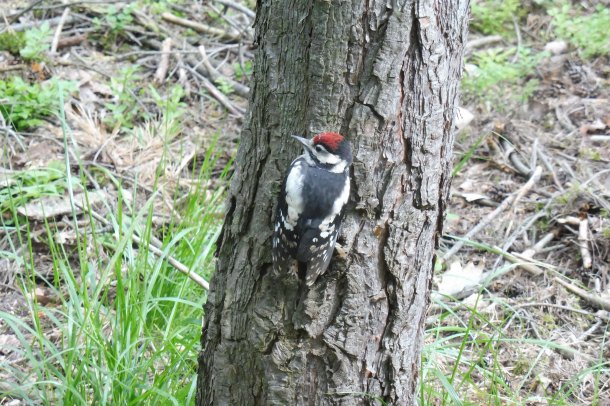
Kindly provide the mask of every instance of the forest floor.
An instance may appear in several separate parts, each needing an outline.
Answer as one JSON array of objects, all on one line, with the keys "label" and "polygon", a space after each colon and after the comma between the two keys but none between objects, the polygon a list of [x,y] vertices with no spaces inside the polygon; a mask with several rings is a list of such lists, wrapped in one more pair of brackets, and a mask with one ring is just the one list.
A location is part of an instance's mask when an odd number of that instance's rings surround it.
[{"label": "forest floor", "polygon": [[[222,201],[246,108],[253,53],[253,4],[219,0],[204,4],[176,1],[96,2],[30,1],[8,0],[0,8],[0,127],[2,146],[0,188],[0,405],[108,402],[193,404],[202,307],[213,266],[213,246],[223,217]],[[467,47],[461,109],[457,122],[454,175],[426,330],[420,404],[610,404],[610,14],[608,1],[571,3],[566,2],[474,0],[471,33]]]}]

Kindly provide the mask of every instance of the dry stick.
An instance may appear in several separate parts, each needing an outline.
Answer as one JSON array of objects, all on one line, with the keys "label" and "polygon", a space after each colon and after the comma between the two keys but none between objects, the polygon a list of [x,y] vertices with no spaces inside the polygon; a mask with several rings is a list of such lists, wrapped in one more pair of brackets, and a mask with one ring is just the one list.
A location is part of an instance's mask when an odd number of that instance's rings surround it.
[{"label": "dry stick", "polygon": [[524,163],[522,161],[513,143],[504,136],[499,136],[500,141],[499,142],[502,148],[501,148],[503,152],[515,169],[519,174],[525,177],[529,176],[531,173],[531,168]]},{"label": "dry stick", "polygon": [[503,41],[503,37],[499,35],[491,35],[493,36],[488,36],[471,40],[467,42],[466,47],[467,52],[471,51],[475,48],[477,48]]},{"label": "dry stick", "polygon": [[209,290],[209,283],[203,278],[199,275],[191,271],[188,267],[169,255],[167,255],[162,251],[154,246],[149,244],[145,244],[141,239],[134,234],[131,235],[133,240],[137,243],[142,246],[143,244],[147,249],[161,258],[165,257],[166,260],[176,269],[187,276],[206,290]]},{"label": "dry stick", "polygon": [[586,331],[581,334],[577,339],[577,341],[582,342],[583,342],[590,336],[596,332],[602,325],[606,323],[606,321],[602,320],[600,316],[600,320],[599,320],[592,326]]},{"label": "dry stick", "polygon": [[[41,20],[30,22],[18,24],[14,24],[9,27],[14,31],[23,31],[31,28],[38,27],[47,22],[51,26],[58,24],[62,20],[62,16],[49,19],[45,20]],[[64,21],[64,25],[70,24],[77,19],[73,16],[67,16]]]},{"label": "dry stick", "polygon": [[172,38],[167,38],[162,42],[161,49],[161,56],[159,64],[153,78],[153,83],[157,85],[161,84],[164,82],[169,66],[169,61],[172,43]]},{"label": "dry stick", "polygon": [[[517,309],[528,307],[551,307],[560,309],[589,316],[595,316],[597,314],[584,310],[575,308],[568,306],[553,303],[537,302],[528,302],[526,303],[517,304],[511,307]],[[600,318],[602,316],[596,316]]]},{"label": "dry stick", "polygon": [[549,159],[544,152],[540,151],[539,155],[544,165],[551,174],[552,176],[553,181],[560,191],[564,191],[564,189],[561,183],[558,178],[553,166]]},{"label": "dry stick", "polygon": [[580,219],[576,217],[572,216],[568,216],[566,217],[557,219],[557,221],[559,224],[578,225],[580,224]]},{"label": "dry stick", "polygon": [[58,43],[57,48],[60,49],[74,46],[86,41],[88,37],[87,34],[78,34],[80,35],[76,35],[60,39]]},{"label": "dry stick", "polygon": [[231,79],[224,76],[217,71],[211,64],[209,60],[204,46],[202,45],[197,48],[201,56],[201,62],[207,71],[210,79],[214,82],[218,82],[219,79],[228,82],[235,92],[236,93],[245,98],[247,98],[249,93],[249,88]]},{"label": "dry stick", "polygon": [[231,113],[239,117],[243,117],[243,111],[238,110],[236,106],[234,106],[226,96],[215,87],[213,83],[208,80],[207,78],[200,74],[194,69],[189,66],[188,68],[192,74],[198,77],[205,88],[213,97]]},{"label": "dry stick", "polygon": [[5,72],[17,70],[21,70],[27,68],[27,65],[23,64],[15,64],[17,65],[0,66],[0,73],[3,72]]},{"label": "dry stick", "polygon": [[15,14],[10,16],[11,23],[15,21],[20,17],[30,11],[39,4],[43,2],[45,0],[36,0],[24,9]]},{"label": "dry stick", "polygon": [[[514,202],[516,204],[535,184],[540,178],[542,171],[541,167],[537,166],[534,172],[526,184],[523,185],[521,189],[507,197],[496,209],[485,217],[463,237],[463,240],[467,240],[471,238],[485,227],[494,219]],[[457,241],[450,250],[449,250],[443,255],[442,260],[445,262],[459,251],[464,244],[464,241]]]},{"label": "dry stick", "polygon": [[598,296],[593,295],[578,287],[557,277],[553,279],[563,286],[568,290],[573,293],[579,296],[595,307],[603,310],[610,311],[610,301],[605,300]]},{"label": "dry stick", "polygon": [[[239,117],[244,115],[245,111],[233,105],[227,97],[215,87],[213,83],[209,81],[206,77],[210,73],[201,64],[198,60],[191,55],[186,54],[184,59],[186,63],[185,66],[190,72],[198,78],[200,78],[207,91],[219,102],[231,113]],[[161,49],[161,42],[152,39],[148,39],[143,41],[149,46],[156,49]],[[186,48],[189,48],[188,44]]]},{"label": "dry stick", "polygon": [[531,248],[527,249],[521,253],[511,252],[512,258],[509,256],[505,258],[510,261],[519,265],[519,267],[535,275],[539,275],[543,273],[542,269],[534,264],[532,261],[533,256],[545,247],[548,243],[554,239],[556,235],[554,231],[547,234]]},{"label": "dry stick", "polygon": [[586,218],[580,220],[579,225],[578,241],[581,255],[583,263],[583,268],[588,269],[592,268],[592,259],[591,254],[588,247],[588,237],[589,233],[588,224],[588,218],[584,217]]},{"label": "dry stick", "polygon": [[606,142],[610,141],[610,135],[592,135],[588,138],[593,142]]},{"label": "dry stick", "polygon": [[228,0],[215,0],[215,2],[222,4],[228,7],[232,8],[241,12],[253,20],[256,16],[255,12],[244,6],[238,3]]},{"label": "dry stick", "polygon": [[180,53],[176,53],[175,56],[177,60],[178,66],[178,81],[183,88],[187,99],[190,98],[191,92],[191,86],[184,66],[184,62]]},{"label": "dry stick", "polygon": [[224,30],[209,26],[205,24],[199,23],[181,18],[174,15],[166,12],[161,15],[162,19],[178,25],[192,29],[199,32],[208,34],[235,41],[240,41],[241,37],[233,33],[230,33]]},{"label": "dry stick", "polygon": [[50,51],[51,54],[55,54],[57,52],[58,46],[58,45],[64,25],[70,13],[70,8],[66,7],[63,12],[61,16],[53,38],[51,46]]},{"label": "dry stick", "polygon": [[[206,290],[209,290],[209,283],[199,275],[193,272],[185,265],[168,254],[166,254],[161,250],[153,245],[145,243],[141,238],[132,233],[131,238],[135,243],[148,249],[148,250],[162,259],[164,258],[176,269],[187,276]],[[110,224],[105,218],[93,210],[88,210],[94,218],[106,225],[109,226]]]}]

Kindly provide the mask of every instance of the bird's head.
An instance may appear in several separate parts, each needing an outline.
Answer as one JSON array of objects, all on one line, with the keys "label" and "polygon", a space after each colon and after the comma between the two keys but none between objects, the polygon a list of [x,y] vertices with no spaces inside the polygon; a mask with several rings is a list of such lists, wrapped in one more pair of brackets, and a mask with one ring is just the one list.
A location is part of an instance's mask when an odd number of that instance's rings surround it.
[{"label": "bird's head", "polygon": [[351,144],[340,134],[332,132],[325,132],[317,135],[309,140],[305,138],[293,135],[292,137],[301,143],[305,148],[305,154],[306,158],[315,164],[323,167],[333,172],[343,172],[352,162],[352,155]]}]

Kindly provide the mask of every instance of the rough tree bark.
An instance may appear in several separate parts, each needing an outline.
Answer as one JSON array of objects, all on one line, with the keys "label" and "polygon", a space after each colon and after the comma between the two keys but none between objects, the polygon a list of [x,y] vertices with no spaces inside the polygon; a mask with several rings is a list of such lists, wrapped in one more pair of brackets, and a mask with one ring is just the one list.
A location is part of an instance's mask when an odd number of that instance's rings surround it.
[{"label": "rough tree bark", "polygon": [[[395,406],[415,403],[425,315],[429,294],[435,249],[442,227],[442,217],[448,192],[453,139],[453,124],[467,30],[468,0],[323,0],[301,1],[259,0],[256,25],[257,48],[249,111],[236,160],[236,170],[229,193],[228,210],[219,243],[217,268],[207,302],[199,364],[198,405],[356,405],[374,403],[369,394]],[[349,137],[354,147],[352,194],[339,241],[347,252],[346,258],[334,258],[326,275],[310,290],[304,292],[293,275],[274,275],[271,269],[271,236],[276,197],[286,165],[302,150],[289,134],[310,135],[322,131],[337,131]]]}]

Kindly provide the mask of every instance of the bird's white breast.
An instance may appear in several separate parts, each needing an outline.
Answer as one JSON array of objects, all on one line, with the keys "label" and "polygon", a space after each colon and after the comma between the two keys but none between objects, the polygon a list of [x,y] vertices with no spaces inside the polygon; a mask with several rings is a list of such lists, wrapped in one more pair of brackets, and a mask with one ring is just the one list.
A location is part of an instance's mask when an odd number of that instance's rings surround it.
[{"label": "bird's white breast", "polygon": [[295,162],[286,179],[286,200],[288,211],[286,221],[286,228],[292,230],[296,225],[300,215],[304,209],[303,191],[304,173],[302,169],[302,162]]}]

